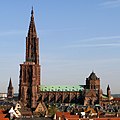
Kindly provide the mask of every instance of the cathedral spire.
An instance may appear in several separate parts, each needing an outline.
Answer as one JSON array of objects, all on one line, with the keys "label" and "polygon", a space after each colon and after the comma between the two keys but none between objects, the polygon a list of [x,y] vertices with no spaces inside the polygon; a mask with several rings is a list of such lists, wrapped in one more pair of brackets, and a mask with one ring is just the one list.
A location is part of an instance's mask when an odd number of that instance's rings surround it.
[{"label": "cathedral spire", "polygon": [[32,6],[31,14],[31,18],[29,27],[28,34],[29,37],[33,36],[37,36],[36,31],[36,29],[34,19],[34,11]]},{"label": "cathedral spire", "polygon": [[37,38],[37,34],[34,20],[34,11],[32,6],[31,15],[29,27],[28,34],[26,38],[26,61],[29,62],[34,62],[35,64],[39,64],[39,38]]}]

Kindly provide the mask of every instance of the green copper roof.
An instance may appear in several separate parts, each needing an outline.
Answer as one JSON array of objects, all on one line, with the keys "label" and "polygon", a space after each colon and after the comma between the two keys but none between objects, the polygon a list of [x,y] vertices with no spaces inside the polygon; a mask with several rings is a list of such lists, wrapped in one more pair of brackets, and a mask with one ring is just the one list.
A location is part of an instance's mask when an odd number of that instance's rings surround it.
[{"label": "green copper roof", "polygon": [[73,86],[62,85],[64,86],[55,86],[57,85],[53,86],[50,86],[40,85],[40,90],[43,91],[81,91],[85,88],[81,85]]}]

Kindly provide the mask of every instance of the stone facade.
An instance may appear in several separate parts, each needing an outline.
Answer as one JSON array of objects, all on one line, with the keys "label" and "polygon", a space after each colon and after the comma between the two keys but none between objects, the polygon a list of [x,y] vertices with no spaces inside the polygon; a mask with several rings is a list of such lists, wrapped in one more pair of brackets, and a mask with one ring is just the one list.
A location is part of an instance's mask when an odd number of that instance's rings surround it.
[{"label": "stone facade", "polygon": [[81,93],[78,91],[74,92],[76,91],[71,92],[67,91],[65,92],[64,90],[63,92],[57,91],[51,92],[53,91],[49,92],[51,91],[42,92],[42,90],[39,95],[39,100],[45,102],[47,104],[57,103],[61,104],[62,103],[66,103],[67,104],[68,103],[81,104],[83,101],[81,97],[82,97]]}]

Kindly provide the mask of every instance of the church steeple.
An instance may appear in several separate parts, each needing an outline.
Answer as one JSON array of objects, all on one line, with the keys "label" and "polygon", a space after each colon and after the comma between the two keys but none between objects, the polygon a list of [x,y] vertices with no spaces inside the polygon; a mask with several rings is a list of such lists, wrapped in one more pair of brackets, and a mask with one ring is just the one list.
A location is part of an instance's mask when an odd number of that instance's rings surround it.
[{"label": "church steeple", "polygon": [[13,88],[11,78],[10,79],[8,88]]},{"label": "church steeple", "polygon": [[13,89],[11,77],[10,79],[8,89],[7,98],[13,98],[14,93],[12,92],[14,92]]},{"label": "church steeple", "polygon": [[31,62],[35,62],[35,64],[39,64],[39,44],[38,46],[39,42],[39,38],[37,38],[37,34],[34,20],[34,15],[33,6],[31,12],[31,17],[29,27],[28,34],[26,38],[26,61]]}]

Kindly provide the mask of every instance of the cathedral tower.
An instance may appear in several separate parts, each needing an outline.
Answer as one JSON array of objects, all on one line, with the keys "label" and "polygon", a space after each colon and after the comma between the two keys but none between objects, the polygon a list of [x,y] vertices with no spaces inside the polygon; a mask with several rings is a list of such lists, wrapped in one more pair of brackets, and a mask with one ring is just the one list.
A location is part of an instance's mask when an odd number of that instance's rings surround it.
[{"label": "cathedral tower", "polygon": [[99,79],[93,71],[87,79],[86,77],[86,83],[84,97],[85,95],[84,104],[85,105],[93,105],[101,103],[100,102],[100,77]]},{"label": "cathedral tower", "polygon": [[39,56],[39,37],[38,39],[37,35],[34,19],[34,12],[32,7],[31,13],[31,17],[29,27],[28,33],[26,39],[26,59],[24,63],[22,64],[20,64],[20,74],[19,91],[19,99],[23,104],[25,106],[32,109],[36,108],[37,104],[39,90],[40,82],[40,73]]},{"label": "cathedral tower", "polygon": [[86,80],[86,88],[89,89],[100,90],[100,80],[93,71],[88,78]]}]

